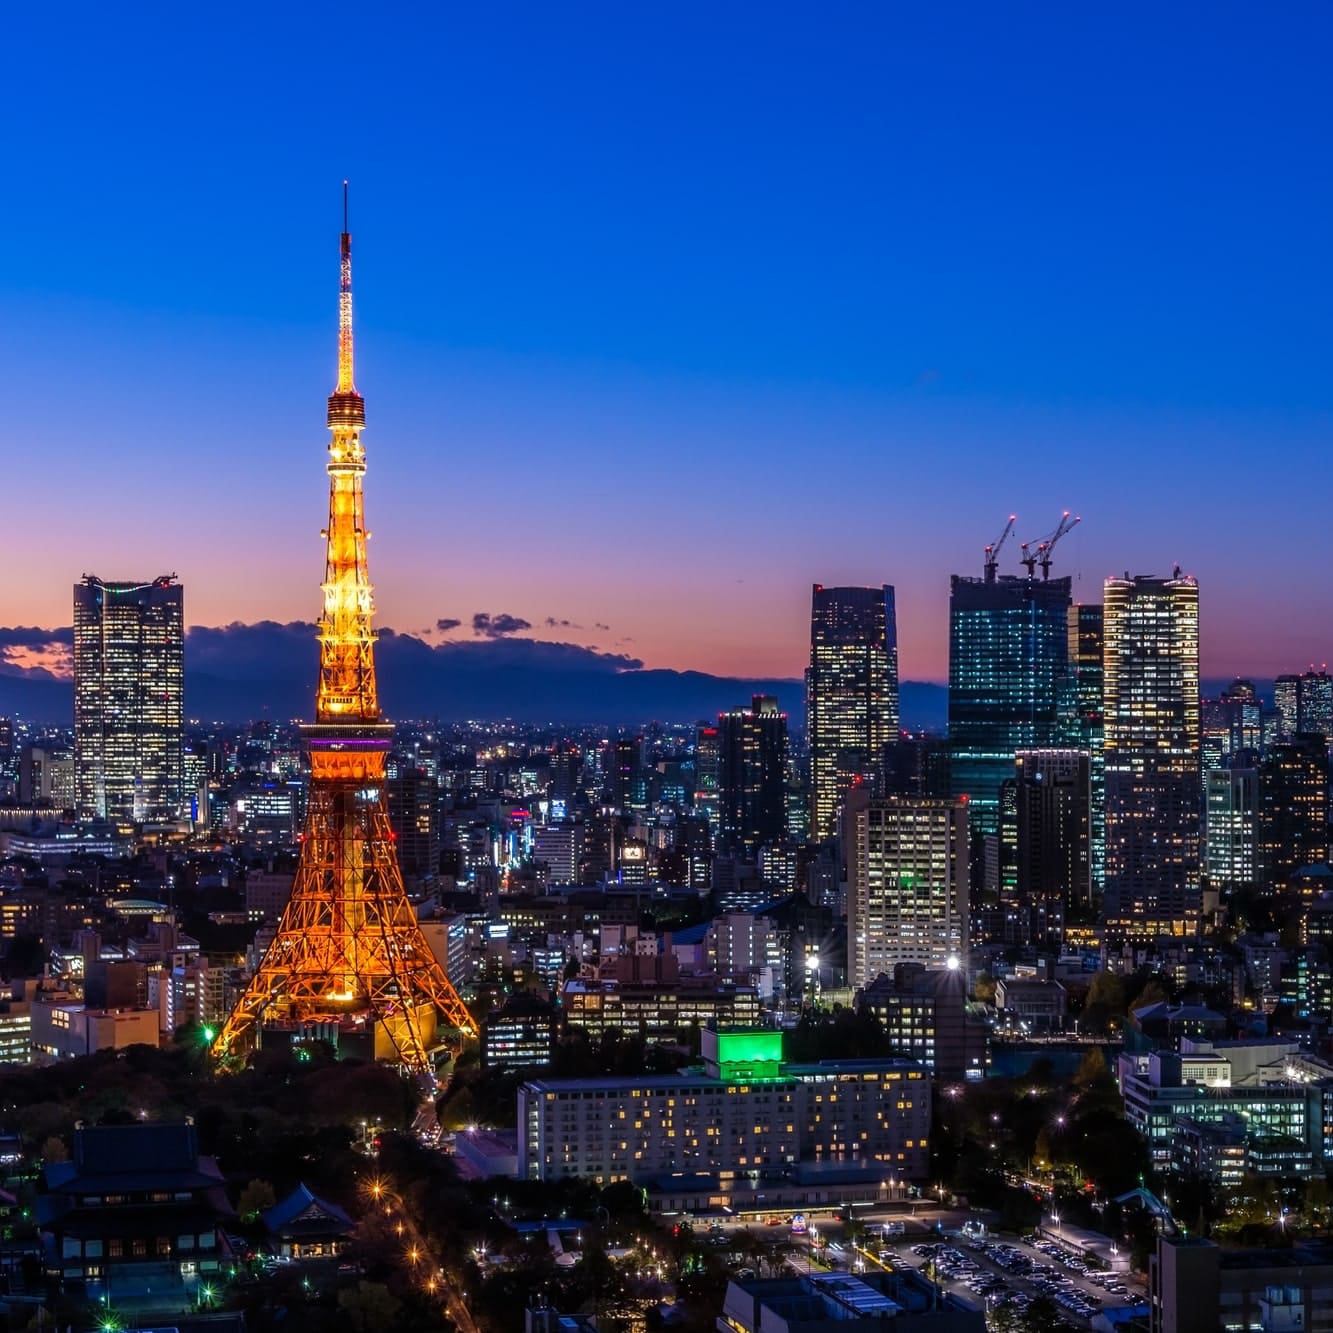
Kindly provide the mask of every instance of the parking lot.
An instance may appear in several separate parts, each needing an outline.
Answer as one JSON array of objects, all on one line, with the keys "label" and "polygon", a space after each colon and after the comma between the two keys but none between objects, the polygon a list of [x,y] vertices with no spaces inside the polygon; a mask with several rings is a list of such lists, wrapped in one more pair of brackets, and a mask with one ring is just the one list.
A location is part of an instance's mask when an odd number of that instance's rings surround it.
[{"label": "parking lot", "polygon": [[977,1229],[958,1211],[948,1218],[937,1211],[933,1220],[903,1212],[863,1217],[860,1243],[853,1245],[847,1238],[847,1224],[838,1218],[810,1217],[806,1234],[791,1234],[788,1218],[709,1220],[710,1241],[722,1245],[732,1244],[742,1229],[790,1243],[796,1250],[790,1262],[799,1271],[831,1268],[855,1271],[869,1267],[911,1267],[925,1271],[944,1289],[974,1307],[992,1310],[1003,1305],[1024,1311],[1038,1295],[1051,1299],[1071,1325],[1084,1327],[1101,1310],[1143,1301],[1142,1281],[1125,1273],[1102,1271],[1071,1246],[1049,1236],[1003,1237]]},{"label": "parking lot", "polygon": [[933,1273],[940,1285],[959,1296],[990,1309],[1007,1305],[1023,1312],[1038,1295],[1049,1297],[1075,1322],[1086,1322],[1106,1306],[1138,1302],[1141,1298],[1121,1275],[1096,1272],[1074,1253],[1049,1241],[1034,1238],[1026,1242],[962,1237],[907,1246],[881,1247],[877,1257],[887,1264],[908,1263]]}]

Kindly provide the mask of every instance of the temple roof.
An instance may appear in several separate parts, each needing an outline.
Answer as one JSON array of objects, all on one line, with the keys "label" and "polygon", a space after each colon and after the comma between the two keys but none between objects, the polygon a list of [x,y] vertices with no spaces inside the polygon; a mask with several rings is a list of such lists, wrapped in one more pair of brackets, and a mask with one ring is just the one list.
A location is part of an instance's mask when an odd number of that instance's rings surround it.
[{"label": "temple roof", "polygon": [[290,1195],[262,1213],[262,1219],[266,1229],[272,1234],[279,1235],[343,1233],[356,1225],[344,1210],[317,1197],[302,1182]]}]

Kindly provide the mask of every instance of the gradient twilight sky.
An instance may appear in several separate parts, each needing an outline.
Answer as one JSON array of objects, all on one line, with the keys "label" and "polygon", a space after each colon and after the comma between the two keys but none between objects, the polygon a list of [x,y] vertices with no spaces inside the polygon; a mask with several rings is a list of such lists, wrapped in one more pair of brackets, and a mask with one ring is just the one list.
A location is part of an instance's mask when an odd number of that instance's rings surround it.
[{"label": "gradient twilight sky", "polygon": [[7,14],[0,346],[6,395],[3,624],[68,624],[71,583],[85,570],[113,579],[179,572],[191,623],[315,618],[322,565],[324,398],[333,385],[340,181],[353,182],[359,387],[367,398],[368,510],[381,623],[408,632],[482,610],[527,618],[540,634],[638,655],[649,665],[796,676],[807,659],[809,583],[895,583],[904,677],[946,675],[948,573],[979,573],[982,548],[1016,509],[1022,538],[1044,534],[1065,507],[1084,516],[1055,559],[1089,601],[1108,572],[1167,572],[1174,560],[1201,579],[1204,672],[1267,675],[1333,657],[1328,525],[1333,416],[1333,7],[1236,5],[867,4],[29,6]]}]

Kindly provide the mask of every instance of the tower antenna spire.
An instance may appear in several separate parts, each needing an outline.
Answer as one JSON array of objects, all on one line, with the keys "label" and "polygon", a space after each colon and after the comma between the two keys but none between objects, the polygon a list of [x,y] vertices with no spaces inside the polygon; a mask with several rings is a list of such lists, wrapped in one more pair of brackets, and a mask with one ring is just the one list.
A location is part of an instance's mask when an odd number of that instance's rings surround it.
[{"label": "tower antenna spire", "polygon": [[[364,426],[364,406],[355,388],[354,377],[352,297],[351,237],[348,227],[348,183],[343,181],[343,229],[340,240],[340,278],[338,340],[338,375],[335,393],[330,399],[330,428],[335,425],[335,400],[340,408],[338,415],[349,424]],[[352,413],[351,417],[345,416],[348,411]]]}]

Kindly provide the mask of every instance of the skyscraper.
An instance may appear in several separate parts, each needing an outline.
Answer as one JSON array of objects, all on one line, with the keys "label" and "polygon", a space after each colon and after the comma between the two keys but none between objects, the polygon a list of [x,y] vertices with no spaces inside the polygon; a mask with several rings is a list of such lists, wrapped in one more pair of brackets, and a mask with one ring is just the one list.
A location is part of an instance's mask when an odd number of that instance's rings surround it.
[{"label": "skyscraper", "polygon": [[645,789],[642,761],[643,737],[620,737],[609,743],[606,789],[605,796],[608,804],[618,810],[626,811],[637,804]]},{"label": "skyscraper", "polygon": [[74,586],[73,642],[75,751],[80,814],[142,821],[180,816],[183,804],[183,589],[172,574],[146,582],[107,582],[90,575]]},{"label": "skyscraper", "polygon": [[1225,895],[1251,887],[1256,883],[1258,868],[1258,774],[1253,767],[1211,768],[1205,778],[1206,818],[1205,828],[1204,865],[1210,887]]},{"label": "skyscraper", "polygon": [[751,707],[731,710],[718,716],[720,849],[754,861],[762,848],[774,848],[786,841],[787,719],[772,696],[754,696]]},{"label": "skyscraper", "polygon": [[1279,735],[1281,740],[1288,740],[1300,731],[1300,676],[1293,674],[1278,675],[1274,683],[1274,706],[1279,716]]},{"label": "skyscraper", "polygon": [[1271,890],[1283,889],[1295,873],[1306,866],[1326,864],[1329,853],[1329,762],[1326,742],[1322,736],[1300,734],[1289,743],[1272,747],[1264,757],[1259,768],[1259,825],[1260,859],[1264,884]]},{"label": "skyscraper", "polygon": [[1237,679],[1216,699],[1203,700],[1201,706],[1201,750],[1205,769],[1244,765],[1257,755],[1262,743],[1263,707],[1253,683],[1247,680]]},{"label": "skyscraper", "polygon": [[1312,667],[1299,677],[1299,696],[1298,729],[1301,734],[1322,736],[1326,741],[1333,740],[1333,678],[1326,669],[1316,669]]},{"label": "skyscraper", "polygon": [[968,796],[973,833],[989,835],[998,833],[1001,784],[1013,777],[1016,751],[1058,744],[1061,706],[1067,696],[1071,579],[1015,576],[982,579],[955,575],[951,580],[950,615],[949,713],[951,789],[954,796]]},{"label": "skyscraper", "polygon": [[1016,776],[1016,855],[1018,903],[1045,908],[1048,921],[1060,921],[1068,911],[1087,912],[1092,902],[1091,863],[1091,788],[1089,755],[1085,751],[1065,749],[1020,750],[1015,758]]},{"label": "skyscraper", "polygon": [[719,797],[720,735],[717,727],[700,722],[696,728],[694,809],[707,819],[710,830],[715,837],[719,826]]},{"label": "skyscraper", "polygon": [[892,976],[897,964],[914,962],[933,968],[959,966],[965,958],[968,938],[969,848],[967,801],[901,797],[872,798],[863,787],[849,794],[844,820],[845,858],[848,868],[848,985],[854,989],[868,986],[881,972]]},{"label": "skyscraper", "polygon": [[439,836],[435,783],[424,769],[411,762],[393,763],[386,781],[387,804],[390,827],[396,840],[399,863],[405,879],[416,883],[439,874]]},{"label": "skyscraper", "polygon": [[1090,829],[1091,877],[1094,893],[1100,898],[1105,873],[1104,671],[1103,667],[1104,629],[1103,607],[1099,604],[1075,604],[1069,611],[1069,686],[1065,744],[1088,751],[1090,763],[1091,823]]},{"label": "skyscraper", "polygon": [[1107,579],[1104,588],[1104,660],[1106,807],[1106,882],[1103,913],[1109,937],[1195,934],[1200,915],[1201,732],[1199,678],[1199,602],[1197,582],[1177,571],[1169,578],[1142,576]]},{"label": "skyscraper", "polygon": [[894,590],[892,586],[827,588],[816,583],[812,590],[811,658],[807,676],[808,743],[810,748],[812,800],[810,837],[818,842],[836,836],[839,809],[850,786],[857,782],[875,784],[882,766],[885,747],[897,739],[899,728],[899,685]]},{"label": "skyscraper", "polygon": [[1300,675],[1288,674],[1277,677],[1274,688],[1274,704],[1280,715],[1282,739],[1289,740],[1298,734],[1321,735],[1327,740],[1333,739],[1333,678],[1326,669],[1312,667]]}]

